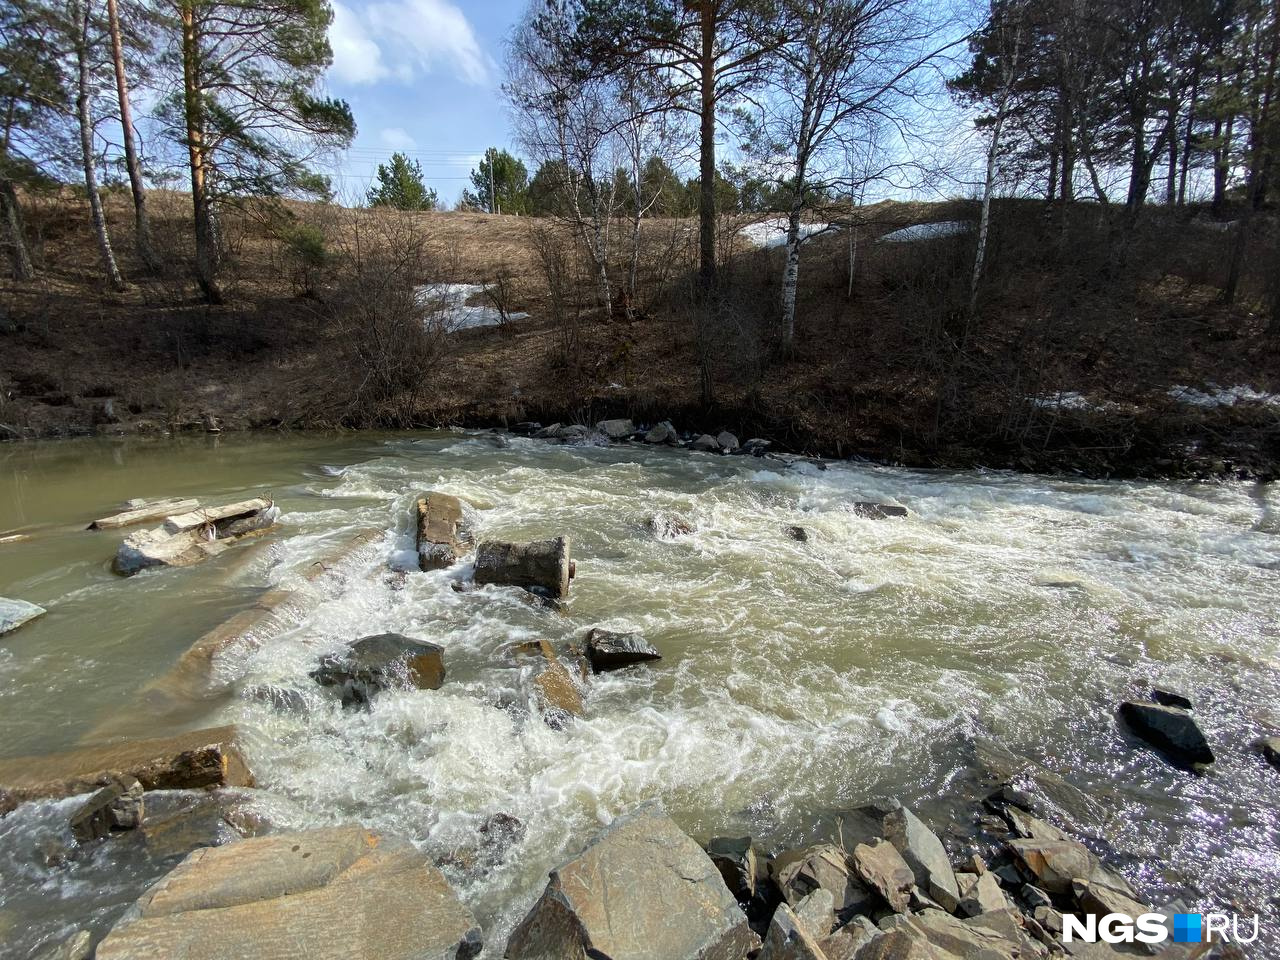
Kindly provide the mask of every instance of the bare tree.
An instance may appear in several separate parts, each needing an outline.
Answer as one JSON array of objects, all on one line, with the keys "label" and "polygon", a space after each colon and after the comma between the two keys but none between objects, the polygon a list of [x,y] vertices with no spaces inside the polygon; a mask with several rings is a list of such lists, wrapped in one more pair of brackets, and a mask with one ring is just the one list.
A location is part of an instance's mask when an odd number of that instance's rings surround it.
[{"label": "bare tree", "polygon": [[115,77],[125,159],[135,210],[135,241],[139,257],[150,270],[155,271],[160,265],[151,237],[150,225],[146,207],[146,193],[134,133],[122,34],[117,0],[106,0],[108,27],[111,42],[113,69]]}]

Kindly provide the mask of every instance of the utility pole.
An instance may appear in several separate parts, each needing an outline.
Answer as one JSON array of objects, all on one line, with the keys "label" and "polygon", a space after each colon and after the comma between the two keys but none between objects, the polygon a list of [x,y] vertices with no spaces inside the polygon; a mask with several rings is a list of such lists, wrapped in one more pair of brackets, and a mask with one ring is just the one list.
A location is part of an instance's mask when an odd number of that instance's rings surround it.
[{"label": "utility pole", "polygon": [[498,208],[495,185],[494,167],[496,159],[496,152],[492,150],[489,153],[489,164],[490,168],[489,172],[490,188],[490,213],[494,214],[498,212]]}]

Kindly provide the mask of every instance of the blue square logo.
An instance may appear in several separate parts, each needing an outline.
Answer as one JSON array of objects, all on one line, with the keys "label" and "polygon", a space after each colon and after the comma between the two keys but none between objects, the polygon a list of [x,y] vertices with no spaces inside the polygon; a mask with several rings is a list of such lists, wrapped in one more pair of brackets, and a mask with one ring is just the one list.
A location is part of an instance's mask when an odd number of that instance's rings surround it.
[{"label": "blue square logo", "polygon": [[1179,943],[1197,943],[1202,942],[1202,921],[1201,914],[1175,914],[1173,926],[1173,941]]}]

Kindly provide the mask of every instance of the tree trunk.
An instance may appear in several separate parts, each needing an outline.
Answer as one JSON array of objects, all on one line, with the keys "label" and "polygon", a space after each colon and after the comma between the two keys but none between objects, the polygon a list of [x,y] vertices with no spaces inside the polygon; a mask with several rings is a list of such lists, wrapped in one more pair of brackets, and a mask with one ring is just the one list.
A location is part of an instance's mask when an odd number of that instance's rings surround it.
[{"label": "tree trunk", "polygon": [[1057,183],[1059,164],[1058,152],[1054,150],[1050,152],[1049,163],[1048,181],[1046,199],[1051,204],[1055,200],[1057,188]]},{"label": "tree trunk", "polygon": [[1008,99],[1007,95],[1002,98],[993,126],[991,142],[988,151],[974,265],[971,280],[967,316],[972,317],[976,308],[979,285],[983,269],[989,232],[990,210],[995,178],[1000,138]]},{"label": "tree trunk", "polygon": [[700,252],[700,279],[704,291],[712,289],[715,285],[717,269],[716,259],[715,158],[715,84],[715,3],[707,1],[699,4],[701,28],[700,174],[699,246]]},{"label": "tree trunk", "polygon": [[121,122],[124,151],[135,211],[135,238],[138,255],[149,270],[156,273],[160,265],[151,237],[149,220],[146,208],[146,196],[134,136],[128,83],[124,59],[121,31],[116,0],[107,0],[108,21]]},{"label": "tree trunk", "polygon": [[784,267],[781,291],[782,325],[784,349],[789,349],[794,342],[796,297],[797,293],[800,256],[800,224],[801,206],[798,195],[789,213],[786,243],[786,259]]},{"label": "tree trunk", "polygon": [[76,29],[77,91],[76,105],[85,185],[91,214],[92,223],[107,279],[117,292],[127,288],[115,261],[97,182],[93,150],[93,129],[90,108],[90,73],[88,44],[89,40],[90,12],[88,3],[81,9],[79,0],[73,0],[72,11]]},{"label": "tree trunk", "polygon": [[30,255],[26,242],[20,207],[13,181],[6,178],[0,180],[0,226],[9,254],[12,275],[15,280],[29,280],[33,278],[34,272]]},{"label": "tree trunk", "polygon": [[202,96],[199,74],[199,39],[195,20],[193,0],[184,0],[181,13],[183,34],[182,43],[184,90],[184,109],[188,146],[195,232],[197,282],[207,300],[215,304],[223,302],[224,297],[219,280],[221,261],[214,211],[209,192]]},{"label": "tree trunk", "polygon": [[1171,207],[1175,205],[1177,200],[1178,145],[1177,128],[1177,112],[1171,107],[1169,121],[1171,129],[1168,139],[1168,169],[1165,200],[1167,205]]},{"label": "tree trunk", "polygon": [[1177,202],[1179,206],[1185,205],[1190,158],[1193,143],[1197,109],[1199,101],[1200,68],[1198,64],[1193,73],[1186,123],[1186,131],[1181,153]]},{"label": "tree trunk", "polygon": [[1230,164],[1230,147],[1233,134],[1234,116],[1228,116],[1224,127],[1221,120],[1215,121],[1215,140],[1217,144],[1215,151],[1214,178],[1214,189],[1211,210],[1215,217],[1221,216],[1225,203],[1226,187]]}]

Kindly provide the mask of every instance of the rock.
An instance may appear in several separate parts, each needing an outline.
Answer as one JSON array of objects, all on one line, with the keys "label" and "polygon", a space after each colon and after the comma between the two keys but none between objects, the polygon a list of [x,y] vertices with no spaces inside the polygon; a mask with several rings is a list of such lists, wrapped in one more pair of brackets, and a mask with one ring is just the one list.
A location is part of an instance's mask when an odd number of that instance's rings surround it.
[{"label": "rock", "polygon": [[827,936],[838,925],[834,907],[834,897],[828,889],[819,888],[801,900],[794,909],[794,914],[801,926],[816,939]]},{"label": "rock", "polygon": [[646,525],[659,539],[670,540],[693,533],[695,528],[692,522],[681,516],[672,514],[658,513],[648,518]]},{"label": "rock", "polygon": [[1051,894],[1071,893],[1073,878],[1087,878],[1093,875],[1098,863],[1096,857],[1082,845],[1073,841],[1046,841],[1026,839],[1012,840],[1007,845],[1037,880],[1040,887]]},{"label": "rock", "polygon": [[722,431],[717,435],[716,440],[721,449],[728,453],[735,453],[739,448],[739,443],[737,437],[732,433],[728,431]]},{"label": "rock", "polygon": [[800,542],[804,542],[808,541],[809,537],[808,533],[804,527],[795,525],[786,527],[786,531],[789,537],[794,540]]},{"label": "rock", "polygon": [[446,494],[431,492],[416,501],[416,542],[420,570],[427,571],[442,569],[453,565],[465,553],[469,538],[465,526],[463,505],[457,498]]},{"label": "rock", "polygon": [[145,790],[193,788],[216,786],[253,786],[253,780],[235,741],[237,733],[234,725],[194,731],[168,737],[84,747],[63,753],[0,760],[0,813],[7,812],[19,803],[38,798],[60,798],[90,791],[114,778],[129,775],[139,780]]},{"label": "rock", "polygon": [[852,859],[855,872],[867,884],[877,891],[895,912],[904,913],[909,907],[911,890],[915,882],[913,872],[891,842],[883,839],[877,839],[868,844],[858,844],[855,848]]},{"label": "rock", "polygon": [[589,437],[591,433],[590,429],[584,425],[580,424],[572,424],[560,428],[558,432],[558,439],[565,441],[578,441],[583,440]]},{"label": "rock", "polygon": [[367,705],[379,691],[390,689],[440,689],[445,677],[444,648],[436,644],[391,633],[364,638],[355,642],[347,653],[326,658],[311,675],[320,685],[338,687],[344,706]]},{"label": "rock", "polygon": [[132,830],[138,827],[143,817],[143,786],[137,779],[130,775],[111,779],[107,784],[93,794],[72,816],[69,823],[72,834],[81,845],[104,838],[112,831]]},{"label": "rock", "polygon": [[787,903],[794,908],[815,890],[824,889],[832,893],[834,910],[840,920],[846,921],[857,913],[869,911],[875,902],[873,893],[852,871],[843,850],[833,844],[820,844],[812,847],[783,852],[770,864],[770,872],[775,883]]},{"label": "rock", "polygon": [[279,511],[269,499],[257,498],[217,508],[205,508],[170,516],[162,527],[131,533],[119,547],[112,567],[117,573],[128,577],[153,566],[191,566],[220,553],[236,542],[268,532],[278,524]]},{"label": "rock", "polygon": [[[985,737],[976,737],[969,743],[973,762],[980,779],[994,786],[1000,786],[1003,796],[1015,795],[1022,798],[1017,805],[1027,807],[1046,806],[1054,812],[1056,821],[1080,832],[1077,825],[1088,822],[1103,822],[1109,813],[1093,798],[1037,762],[1014,753],[996,741]],[[1021,788],[1012,792],[1008,788],[1015,783]]]},{"label": "rock", "polygon": [[981,876],[977,876],[960,898],[956,910],[962,916],[971,917],[997,910],[1008,909],[1010,905],[993,873],[986,873]]},{"label": "rock", "polygon": [[1280,737],[1273,736],[1261,739],[1255,742],[1254,746],[1273,767],[1280,769]]},{"label": "rock", "polygon": [[587,956],[617,960],[741,960],[759,943],[712,860],[669,819],[649,809],[618,819],[579,855],[552,871],[544,893],[510,936],[504,955],[509,960],[584,960]]},{"label": "rock", "polygon": [[696,451],[707,452],[720,452],[721,446],[715,437],[703,433],[690,444],[690,448]]},{"label": "rock", "polygon": [[959,891],[956,878],[945,850],[939,838],[907,808],[901,807],[888,813],[883,820],[884,835],[894,846],[911,869],[917,885],[949,912],[956,911],[959,900]]},{"label": "rock", "polygon": [[63,941],[44,947],[32,956],[30,960],[90,960],[93,954],[91,934],[86,930],[79,930]]},{"label": "rock", "polygon": [[1176,762],[1195,764],[1209,764],[1214,762],[1214,755],[1194,718],[1184,709],[1146,702],[1124,701],[1120,707],[1120,714],[1133,732]]},{"label": "rock", "polygon": [[0,597],[0,635],[6,634],[43,615],[47,612],[44,608],[29,602]]},{"label": "rock", "polygon": [[1070,841],[1070,837],[1059,829],[1047,823],[1016,807],[1010,806],[1003,809],[1004,815],[1017,835],[1022,838],[1046,841]]},{"label": "rock", "polygon": [[536,439],[554,439],[559,437],[562,424],[557,422],[545,427],[539,428],[532,433],[532,437]]},{"label": "rock", "polygon": [[613,419],[599,421],[596,425],[596,431],[615,441],[624,439],[636,433],[634,423],[629,419]]},{"label": "rock", "polygon": [[437,869],[408,843],[371,834],[354,826],[263,836],[196,851],[149,889],[125,914],[97,948],[96,960],[286,960],[344,960],[351,957],[376,957],[383,960],[468,960],[480,953],[480,929]]},{"label": "rock", "polygon": [[162,519],[172,515],[185,513],[198,509],[198,500],[181,498],[166,498],[149,501],[130,501],[126,511],[96,520],[89,525],[88,529],[93,530],[115,529],[134,524]]},{"label": "rock", "polygon": [[669,421],[663,421],[647,431],[644,437],[644,442],[651,444],[672,444],[678,441],[678,433]]},{"label": "rock", "polygon": [[570,558],[570,543],[568,537],[562,536],[552,539],[515,543],[500,541],[483,541],[477,548],[474,579],[477,584],[493,584],[515,586],[542,592],[553,599],[564,599],[567,595],[574,570]]},{"label": "rock", "polygon": [[756,853],[752,843],[752,837],[739,838],[715,837],[708,841],[705,850],[719,871],[727,887],[740,903],[749,902],[755,894],[758,865]]},{"label": "rock", "polygon": [[783,903],[778,906],[773,915],[758,960],[828,960],[819,946],[813,933],[799,919],[787,904]]},{"label": "rock", "polygon": [[[1009,960],[1028,955],[1023,953],[1019,944],[986,927],[963,921],[937,910],[926,910],[916,916],[894,916],[889,933],[904,934],[917,942],[911,948],[919,952],[890,953],[872,952],[866,956],[881,958],[897,957],[925,960],[951,960],[955,958],[980,958],[984,960]],[[864,954],[860,953],[857,960],[864,960]],[[932,948],[933,952],[929,952],[922,947]]]},{"label": "rock", "polygon": [[1167,706],[1178,707],[1188,710],[1193,709],[1193,704],[1190,698],[1180,693],[1160,688],[1152,688],[1151,700],[1157,704]]},{"label": "rock", "polygon": [[511,848],[522,842],[527,832],[525,824],[519,818],[503,813],[496,813],[487,818],[478,830],[481,838],[480,860],[483,866],[492,868],[504,862]]},{"label": "rock", "polygon": [[518,422],[510,428],[511,432],[518,435],[527,436],[533,435],[543,428],[539,422],[522,421],[524,422]]},{"label": "rock", "polygon": [[1112,913],[1124,913],[1134,917],[1150,912],[1150,906],[1141,903],[1132,897],[1127,889],[1120,889],[1101,881],[1076,878],[1072,883],[1072,892],[1080,906],[1088,913],[1100,916]]},{"label": "rock", "polygon": [[620,633],[593,627],[587,634],[585,652],[594,674],[638,663],[662,659],[660,652],[637,633]]},{"label": "rock", "polygon": [[877,502],[858,501],[851,506],[854,513],[865,518],[878,519],[899,518],[909,516],[906,508],[898,505],[875,503]]},{"label": "rock", "polygon": [[1052,902],[1046,892],[1030,884],[1026,884],[1022,886],[1021,894],[1023,902],[1033,911],[1039,907],[1046,906],[1052,906]]},{"label": "rock", "polygon": [[223,845],[255,832],[258,827],[245,812],[246,795],[234,790],[210,791],[161,791],[152,793],[147,799],[145,813],[140,830],[147,855],[154,860],[181,858],[199,848]]},{"label": "rock", "polygon": [[533,680],[540,709],[548,725],[555,729],[561,729],[571,717],[581,716],[583,712],[583,703],[581,695],[570,674],[562,663],[555,661],[547,665]]},{"label": "rock", "polygon": [[827,960],[856,960],[862,947],[879,936],[879,932],[866,917],[859,916],[819,941],[819,947]]},{"label": "rock", "polygon": [[771,441],[760,438],[750,438],[740,448],[738,452],[758,457],[762,457],[771,445]]}]

